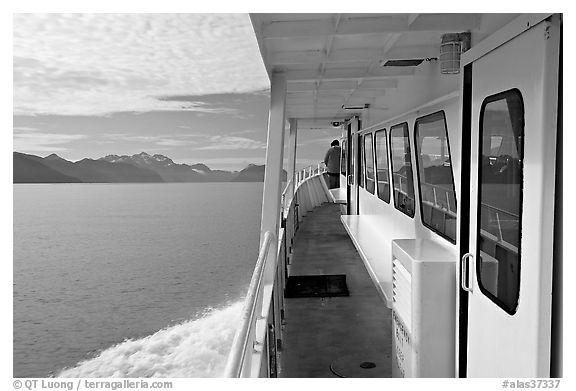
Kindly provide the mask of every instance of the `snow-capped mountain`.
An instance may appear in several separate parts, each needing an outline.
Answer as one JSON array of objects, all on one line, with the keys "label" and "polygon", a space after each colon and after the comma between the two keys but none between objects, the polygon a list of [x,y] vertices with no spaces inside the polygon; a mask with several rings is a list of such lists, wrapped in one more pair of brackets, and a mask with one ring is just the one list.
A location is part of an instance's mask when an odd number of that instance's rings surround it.
[{"label": "snow-capped mountain", "polygon": [[14,183],[51,183],[64,182],[71,183],[75,182],[94,183],[118,183],[141,182],[163,182],[162,178],[155,171],[122,162],[112,163],[101,160],[85,159],[75,162],[67,161],[54,153],[44,158],[38,156],[14,152],[13,157],[14,164],[13,179]]},{"label": "snow-capped mountain", "polygon": [[[264,165],[251,165],[240,171],[212,170],[203,163],[199,163],[191,165],[176,163],[168,157],[160,154],[151,155],[145,152],[130,156],[126,155],[108,155],[96,160],[86,158],[76,162],[68,161],[55,154],[44,157],[14,152],[13,162],[14,172],[13,183],[72,183],[76,182],[95,183],[164,182],[259,182],[264,180]],[[283,171],[284,181],[287,173]]]},{"label": "snow-capped mountain", "polygon": [[168,157],[160,154],[151,155],[145,152],[143,152],[131,156],[125,155],[120,156],[116,155],[109,155],[100,159],[113,163],[127,163],[135,166],[152,170],[159,174],[165,182],[195,182],[218,181],[228,181],[233,179],[234,173],[227,171],[213,171],[208,167],[201,163],[190,165],[176,163]]}]

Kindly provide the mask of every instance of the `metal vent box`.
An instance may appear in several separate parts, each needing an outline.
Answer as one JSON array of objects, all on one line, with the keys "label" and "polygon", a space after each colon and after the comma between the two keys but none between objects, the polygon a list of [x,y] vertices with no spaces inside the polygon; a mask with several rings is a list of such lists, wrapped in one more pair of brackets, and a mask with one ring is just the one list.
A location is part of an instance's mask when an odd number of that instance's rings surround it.
[{"label": "metal vent box", "polygon": [[393,377],[455,377],[455,362],[456,264],[457,257],[455,248],[453,251],[427,239],[399,239],[392,241],[392,311],[393,332],[392,371]]}]

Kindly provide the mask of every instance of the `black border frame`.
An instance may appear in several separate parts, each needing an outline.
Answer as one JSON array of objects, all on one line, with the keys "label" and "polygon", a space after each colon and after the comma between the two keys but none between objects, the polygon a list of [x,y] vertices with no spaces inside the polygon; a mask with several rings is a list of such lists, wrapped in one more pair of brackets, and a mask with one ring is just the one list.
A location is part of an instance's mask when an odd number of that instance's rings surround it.
[{"label": "black border frame", "polygon": [[364,134],[357,133],[359,134],[357,135],[358,145],[358,187],[365,189],[365,182],[364,151]]},{"label": "black border frame", "polygon": [[346,170],[347,166],[347,161],[346,163],[347,155],[347,149],[346,151],[347,145],[347,141],[344,137],[341,140],[341,147],[340,168],[340,174],[346,176],[347,174]]},{"label": "black border frame", "polygon": [[[363,140],[363,146],[364,180],[364,189],[370,194],[374,195],[377,190],[377,184],[375,167],[374,156],[375,158],[374,143],[374,137],[372,132],[368,132],[363,134],[362,138]],[[369,134],[371,141],[370,145],[372,152],[372,167],[374,171],[374,177],[372,181],[374,185],[373,191],[370,191],[368,187],[367,165],[366,156],[366,138]]]},{"label": "black border frame", "polygon": [[[478,157],[478,166],[477,201],[476,212],[477,216],[476,233],[476,245],[474,251],[476,259],[475,266],[476,279],[480,290],[483,294],[503,310],[510,315],[514,315],[518,310],[520,298],[521,286],[522,254],[522,219],[523,215],[524,175],[525,164],[524,160],[525,140],[525,107],[522,94],[518,88],[514,88],[492,95],[487,96],[482,102],[480,111],[479,120]],[[493,102],[504,99],[511,95],[517,95],[520,99],[522,112],[520,135],[522,143],[521,153],[519,153],[519,158],[522,163],[522,167],[520,185],[520,194],[519,201],[520,205],[519,214],[519,218],[520,238],[518,246],[518,271],[517,276],[518,294],[514,308],[510,308],[485,288],[483,287],[480,276],[480,248],[479,244],[481,219],[481,192],[482,166],[481,161],[482,155],[484,115],[486,105]]]},{"label": "black border frame", "polygon": [[[459,244],[460,254],[459,261],[469,251],[470,233],[470,203],[471,199],[469,190],[471,181],[471,155],[472,113],[473,63],[463,66],[462,91],[461,122],[461,156],[460,179],[460,215],[459,230],[457,236],[459,235]],[[469,298],[469,293],[461,287],[469,281],[462,281],[462,274],[458,272],[458,301],[459,305],[458,312],[458,355],[457,359],[458,371],[458,378],[467,378],[468,330]]]},{"label": "black border frame", "polygon": [[439,117],[443,120],[445,133],[447,142],[451,176],[452,180],[452,188],[454,195],[456,214],[458,211],[458,204],[456,194],[452,159],[448,129],[446,118],[444,110],[441,110],[416,118],[414,125],[414,140],[417,177],[417,181],[419,196],[419,201],[421,221],[423,225],[431,230],[451,243],[456,245],[456,239],[458,226],[456,221],[456,227],[454,240],[425,222],[423,216],[423,207],[421,193],[420,160],[418,129],[419,122],[424,122],[434,118],[435,117]]},{"label": "black border frame", "polygon": [[[390,164],[390,160],[388,140],[388,133],[385,127],[374,132],[374,138],[373,136],[374,146],[375,174],[376,182],[376,188],[375,195],[381,200],[389,204],[391,199],[390,190],[392,182],[390,178],[390,171],[391,173]],[[388,183],[389,187],[388,192],[388,200],[381,198],[379,194],[378,165],[378,151],[376,141],[378,133],[384,132],[384,140],[386,147],[386,160],[388,172]]]},{"label": "black border frame", "polygon": [[[408,143],[408,153],[412,158],[412,153],[410,143],[410,129],[407,121],[403,122],[390,127],[389,135],[390,157],[392,157],[393,151],[391,147],[392,132],[397,128],[405,130]],[[394,181],[394,172],[393,159],[390,159],[390,166],[392,169],[392,197],[394,201],[394,208],[401,212],[407,216],[413,219],[415,214],[416,209],[416,205],[414,205],[414,208],[412,215],[409,214],[405,211],[399,208],[396,202],[396,198],[394,196],[394,188],[395,190]],[[416,203],[414,184],[414,174],[412,165],[411,163],[410,168],[412,172],[412,181],[411,181],[414,200],[414,204]]]}]

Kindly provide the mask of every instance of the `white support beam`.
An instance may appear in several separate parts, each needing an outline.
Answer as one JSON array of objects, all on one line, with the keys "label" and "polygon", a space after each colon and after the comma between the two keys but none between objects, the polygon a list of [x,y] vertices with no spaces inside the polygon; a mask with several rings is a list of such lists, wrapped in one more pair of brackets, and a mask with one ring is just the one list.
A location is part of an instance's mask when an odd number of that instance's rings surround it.
[{"label": "white support beam", "polygon": [[481,18],[480,14],[465,13],[459,14],[432,14],[422,13],[411,23],[410,28],[411,31],[430,31],[453,32],[458,32],[467,30],[478,31],[481,23]]},{"label": "white support beam", "polygon": [[408,17],[408,25],[411,26],[414,22],[420,15],[421,14],[415,13],[413,14],[409,14]]},{"label": "white support beam", "polygon": [[336,31],[333,21],[328,19],[289,21],[275,21],[270,23],[263,27],[263,35],[265,39],[277,38],[298,37],[307,36],[305,37],[336,35],[361,34],[365,34],[395,31],[405,31],[409,28],[406,19],[400,16],[383,16],[375,18],[369,17],[364,18],[348,17],[341,18]]},{"label": "white support beam", "polygon": [[295,190],[295,175],[297,144],[297,137],[298,123],[297,119],[291,118],[289,121],[290,126],[289,129],[289,145],[288,154],[289,152],[288,161],[288,181],[292,180],[291,181],[290,194],[288,195],[289,199],[293,199]]},{"label": "white support beam", "polygon": [[346,35],[389,33],[401,33],[411,31],[445,32],[450,31],[454,32],[467,30],[478,31],[480,26],[481,18],[478,14],[452,14],[446,14],[394,15],[394,14],[374,16],[375,17],[363,16],[358,17],[351,14],[341,17],[337,28],[332,20],[328,19],[308,20],[293,20],[273,21],[265,25],[262,30],[264,39],[280,39],[302,37],[325,37],[331,35],[339,36]]},{"label": "white support beam", "polygon": [[[364,76],[358,84],[357,89],[360,85],[367,77],[385,74],[392,71],[390,68],[378,67],[378,61],[375,59],[371,61],[366,70]],[[389,51],[397,42],[401,35],[397,33],[387,35],[387,39],[382,48],[380,54],[383,55]],[[397,68],[397,72],[403,70],[412,74],[416,71],[411,67],[407,67],[405,68]],[[353,93],[356,91],[353,91],[348,98],[346,104],[347,104],[349,100],[353,99]]]},{"label": "white support beam", "polygon": [[317,70],[291,71],[286,71],[286,79],[290,81],[303,81],[318,80],[322,79],[324,81],[357,79],[372,78],[385,78],[406,76],[410,76],[414,75],[414,71],[413,67],[390,67],[386,68],[376,68],[372,70],[372,72],[367,74],[365,69],[352,68],[346,69],[326,70],[324,77],[322,77]]},{"label": "white support beam", "polygon": [[283,66],[295,64],[319,64],[326,59],[326,52],[323,50],[302,50],[298,51],[284,51],[269,53],[268,63],[274,65],[283,65]]},{"label": "white support beam", "polygon": [[268,132],[266,156],[266,163],[263,196],[260,239],[260,246],[262,246],[265,232],[270,231],[275,235],[270,248],[270,254],[277,254],[281,198],[282,191],[281,186],[282,180],[281,176],[283,167],[284,134],[286,83],[284,76],[280,74],[273,73],[271,79],[271,92],[268,127]]},{"label": "white support beam", "polygon": [[330,55],[328,59],[332,62],[368,62],[377,59],[380,52],[377,48],[347,48],[333,51]]},{"label": "white support beam", "polygon": [[330,37],[324,50],[317,49],[315,50],[297,50],[269,52],[268,63],[275,66],[304,65],[313,65],[328,61],[332,63],[340,62],[344,63],[351,62],[355,63],[362,62],[368,62],[377,59],[380,52],[373,48],[362,48],[358,49],[354,48],[333,50],[333,41]]}]

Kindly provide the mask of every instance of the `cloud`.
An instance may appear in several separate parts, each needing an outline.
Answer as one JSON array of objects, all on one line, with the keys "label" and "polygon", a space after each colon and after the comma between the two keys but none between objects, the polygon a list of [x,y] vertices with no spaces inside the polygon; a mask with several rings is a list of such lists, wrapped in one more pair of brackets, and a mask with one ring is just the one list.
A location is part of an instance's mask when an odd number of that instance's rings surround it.
[{"label": "cloud", "polygon": [[110,140],[117,141],[124,141],[134,143],[144,143],[171,147],[195,145],[199,142],[192,139],[206,136],[196,134],[176,135],[150,136],[144,136],[121,133],[112,133],[110,134],[104,134],[103,137]]},{"label": "cloud", "polygon": [[34,127],[18,126],[14,126],[13,129],[14,132],[35,132],[39,131],[39,129]]},{"label": "cloud", "polygon": [[197,150],[239,150],[262,149],[266,149],[266,143],[259,141],[243,137],[233,136],[222,136],[218,135],[209,137],[209,142],[213,143],[213,144],[198,148],[194,148]]},{"label": "cloud", "polygon": [[211,113],[220,113],[227,110],[195,101],[191,102],[165,98],[183,96],[200,96],[209,94],[250,92],[265,93],[269,83],[248,16],[241,14],[15,14],[14,18],[13,52],[14,92],[14,114],[106,115],[113,112],[179,111],[184,110]]},{"label": "cloud", "polygon": [[71,143],[75,141],[84,139],[88,136],[79,134],[68,134],[46,133],[14,133],[14,150],[17,151],[38,152],[51,151],[64,151],[69,149],[65,147],[59,146],[59,145]]},{"label": "cloud", "polygon": [[189,140],[184,140],[168,139],[164,139],[157,142],[156,143],[157,145],[174,147],[177,146],[187,146],[197,144],[197,142]]},{"label": "cloud", "polygon": [[229,135],[237,135],[254,134],[259,132],[253,129],[244,129],[246,130],[241,130],[229,132]]},{"label": "cloud", "polygon": [[198,96],[193,97],[196,100],[189,100],[188,101],[189,97],[184,97],[177,96],[173,97],[161,97],[157,99],[162,102],[166,102],[167,107],[166,109],[176,106],[181,110],[190,111],[196,111],[204,113],[219,114],[232,114],[239,117],[238,110],[225,107],[218,107],[212,106],[205,102],[198,101]]}]

